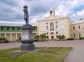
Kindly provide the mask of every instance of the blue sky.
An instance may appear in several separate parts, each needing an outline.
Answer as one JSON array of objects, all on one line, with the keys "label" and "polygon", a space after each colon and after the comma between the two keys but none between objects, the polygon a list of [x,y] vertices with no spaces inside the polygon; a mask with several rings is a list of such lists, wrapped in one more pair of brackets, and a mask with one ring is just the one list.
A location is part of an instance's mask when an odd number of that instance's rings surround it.
[{"label": "blue sky", "polygon": [[0,21],[19,21],[23,22],[24,18],[23,20],[23,7],[24,5],[28,5],[29,8],[28,9],[29,13],[30,21],[31,24],[35,24],[36,22],[36,20],[40,19],[49,15],[48,13],[51,7],[55,9],[56,11],[56,15],[59,16],[69,16],[72,21],[75,21],[81,18],[83,18],[84,20],[84,0],[0,0]]}]

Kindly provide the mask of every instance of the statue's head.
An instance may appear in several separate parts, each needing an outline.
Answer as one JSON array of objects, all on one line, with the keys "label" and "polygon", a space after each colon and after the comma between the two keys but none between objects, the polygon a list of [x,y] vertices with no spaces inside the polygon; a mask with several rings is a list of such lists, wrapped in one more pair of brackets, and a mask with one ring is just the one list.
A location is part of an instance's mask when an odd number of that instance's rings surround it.
[{"label": "statue's head", "polygon": [[22,7],[25,8],[27,9],[28,8],[26,4],[25,6]]}]

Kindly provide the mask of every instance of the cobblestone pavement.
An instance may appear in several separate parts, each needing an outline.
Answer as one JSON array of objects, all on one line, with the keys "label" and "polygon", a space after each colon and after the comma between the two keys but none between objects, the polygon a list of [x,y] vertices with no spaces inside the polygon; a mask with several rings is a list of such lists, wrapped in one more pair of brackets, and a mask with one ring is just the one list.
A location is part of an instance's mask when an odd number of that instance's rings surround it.
[{"label": "cobblestone pavement", "polygon": [[[72,41],[50,41],[40,42],[36,42],[34,43],[36,47],[74,47],[74,49],[70,55],[67,61],[68,62],[84,62],[84,40],[74,40]],[[17,42],[13,43],[8,43],[0,44],[0,50],[5,49],[13,48],[20,47],[21,43]]]}]

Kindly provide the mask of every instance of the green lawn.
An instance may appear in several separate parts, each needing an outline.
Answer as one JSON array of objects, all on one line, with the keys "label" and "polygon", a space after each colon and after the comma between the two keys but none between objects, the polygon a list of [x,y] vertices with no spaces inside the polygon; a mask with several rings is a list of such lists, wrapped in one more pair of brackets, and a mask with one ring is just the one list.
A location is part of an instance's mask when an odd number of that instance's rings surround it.
[{"label": "green lawn", "polygon": [[0,62],[64,62],[65,59],[72,48],[70,47],[47,47],[43,48],[36,48],[40,50],[37,52],[31,52],[19,53],[11,52],[17,50],[20,48],[16,48],[4,50],[0,50]]}]

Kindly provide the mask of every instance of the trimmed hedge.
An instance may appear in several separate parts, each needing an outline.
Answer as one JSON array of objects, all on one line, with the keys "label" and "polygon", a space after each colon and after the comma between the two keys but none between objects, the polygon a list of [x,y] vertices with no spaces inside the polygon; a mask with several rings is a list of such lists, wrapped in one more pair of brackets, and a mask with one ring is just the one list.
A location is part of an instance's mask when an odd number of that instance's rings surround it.
[{"label": "trimmed hedge", "polygon": [[74,38],[67,38],[67,40],[74,40]]},{"label": "trimmed hedge", "polygon": [[84,38],[84,37],[81,37],[78,39],[83,40]]}]

